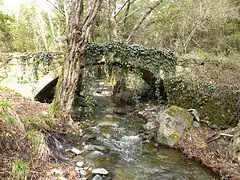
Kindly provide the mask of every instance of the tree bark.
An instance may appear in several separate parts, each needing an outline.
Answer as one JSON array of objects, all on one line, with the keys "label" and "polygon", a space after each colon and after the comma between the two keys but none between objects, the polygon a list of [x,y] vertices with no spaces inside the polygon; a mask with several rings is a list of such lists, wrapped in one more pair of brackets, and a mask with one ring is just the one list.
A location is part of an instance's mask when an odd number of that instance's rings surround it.
[{"label": "tree bark", "polygon": [[85,47],[88,41],[91,28],[94,20],[100,7],[102,0],[92,0],[89,5],[85,13],[84,10],[84,0],[70,0],[70,13],[68,17],[68,47],[66,55],[64,61],[63,69],[63,73],[59,81],[60,86],[57,90],[55,100],[60,109],[66,113],[71,115],[73,111],[73,103],[75,98],[75,94],[77,89],[77,84],[81,84],[83,71],[80,67],[85,64],[85,60],[83,55],[84,53]]},{"label": "tree bark", "polygon": [[120,37],[118,36],[117,25],[116,20],[114,15],[116,10],[116,6],[117,0],[109,0],[108,3],[109,14],[108,21],[109,28],[108,32],[109,30],[108,40],[111,41],[112,39],[120,41]]}]

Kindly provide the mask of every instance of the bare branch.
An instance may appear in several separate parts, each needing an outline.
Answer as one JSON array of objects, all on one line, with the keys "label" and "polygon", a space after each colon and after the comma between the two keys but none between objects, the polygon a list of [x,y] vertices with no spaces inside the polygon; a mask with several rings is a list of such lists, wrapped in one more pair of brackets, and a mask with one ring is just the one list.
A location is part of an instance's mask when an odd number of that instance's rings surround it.
[{"label": "bare branch", "polygon": [[52,2],[49,0],[45,0],[48,2],[56,9],[63,15],[65,16],[65,13]]},{"label": "bare branch", "polygon": [[128,0],[127,6],[124,17],[123,23],[125,26],[129,12],[130,8],[131,2],[132,1]]},{"label": "bare branch", "polygon": [[116,18],[120,12],[124,9],[124,8],[128,3],[129,6],[135,2],[137,0],[134,0],[130,1],[132,0],[127,0],[118,11],[114,16],[114,18]]},{"label": "bare branch", "polygon": [[[147,8],[145,7],[141,7],[139,8],[134,10],[126,16],[126,18],[130,16],[137,11]],[[119,21],[118,24],[122,23],[124,21],[125,17]]]},{"label": "bare branch", "polygon": [[161,4],[163,0],[160,0],[156,2],[153,6],[149,7],[149,10],[146,12],[145,13],[139,21],[133,28],[131,32],[126,41],[128,43],[131,39],[134,34],[139,28],[143,22],[152,11],[160,5],[160,2]]}]

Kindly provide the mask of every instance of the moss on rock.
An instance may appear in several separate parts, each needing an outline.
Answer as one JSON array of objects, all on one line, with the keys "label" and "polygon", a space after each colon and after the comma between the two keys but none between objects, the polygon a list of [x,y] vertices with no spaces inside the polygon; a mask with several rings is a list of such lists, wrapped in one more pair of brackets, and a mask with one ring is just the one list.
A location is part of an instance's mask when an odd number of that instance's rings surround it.
[{"label": "moss on rock", "polygon": [[182,138],[181,137],[178,132],[173,132],[170,136],[170,137],[172,140],[177,142],[178,141]]},{"label": "moss on rock", "polygon": [[175,114],[180,112],[182,109],[181,107],[175,106],[170,106],[168,109],[168,113],[171,115],[175,115]]},{"label": "moss on rock", "polygon": [[[186,79],[186,77],[175,77],[177,78],[168,79],[165,84],[166,90],[167,91],[169,104],[180,106],[188,109],[192,108],[197,109],[200,114],[202,119],[209,121],[213,124],[224,126],[229,125],[236,125],[238,121],[234,118],[234,114],[236,114],[236,106],[239,96],[239,91],[238,93],[232,90],[225,87],[221,87],[214,85],[210,82],[202,82],[198,80],[193,81],[192,79]],[[174,107],[173,110],[174,113]]]},{"label": "moss on rock", "polygon": [[157,119],[159,126],[157,134],[157,139],[158,143],[166,145],[172,147],[184,136],[185,132],[189,130],[192,126],[193,121],[193,117],[187,110],[177,106],[172,106],[160,113]]}]

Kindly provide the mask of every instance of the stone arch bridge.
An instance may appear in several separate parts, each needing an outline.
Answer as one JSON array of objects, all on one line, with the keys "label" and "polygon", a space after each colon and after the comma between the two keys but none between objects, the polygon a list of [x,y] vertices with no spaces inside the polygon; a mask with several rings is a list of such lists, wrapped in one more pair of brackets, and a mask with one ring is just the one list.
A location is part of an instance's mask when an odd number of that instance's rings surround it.
[{"label": "stone arch bridge", "polygon": [[[22,54],[18,53],[12,54],[2,54],[0,64],[0,86],[2,86],[13,90],[28,98],[38,100],[41,102],[45,101],[47,102],[54,96],[54,88],[57,84],[58,78],[61,73],[61,69],[64,53],[60,52],[40,52],[38,53],[28,53]],[[175,72],[176,62],[177,62],[176,58],[170,50],[164,50],[151,49],[138,45],[129,45],[118,42],[108,42],[110,43],[98,44],[88,44],[86,48],[85,55],[86,60],[84,64],[81,68],[85,68],[89,66],[102,65],[115,66],[127,68],[131,70],[138,71],[141,75],[143,80],[149,85],[154,86],[158,78],[163,78]]]}]

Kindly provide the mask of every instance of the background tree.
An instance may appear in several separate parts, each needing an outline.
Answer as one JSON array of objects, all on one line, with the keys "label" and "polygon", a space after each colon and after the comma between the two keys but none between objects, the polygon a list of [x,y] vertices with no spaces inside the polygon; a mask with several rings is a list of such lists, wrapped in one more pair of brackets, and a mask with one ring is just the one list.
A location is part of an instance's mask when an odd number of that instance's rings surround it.
[{"label": "background tree", "polygon": [[45,50],[44,43],[39,31],[37,20],[37,15],[36,8],[33,6],[29,8],[25,6],[21,6],[20,11],[15,23],[14,23],[12,28],[13,44],[15,51],[22,52],[29,52]]},{"label": "background tree", "polygon": [[12,40],[13,40],[11,32],[12,28],[12,24],[13,24],[15,20],[14,17],[11,16],[1,11],[0,12],[0,47],[1,51],[12,51],[13,49],[12,44]]}]

